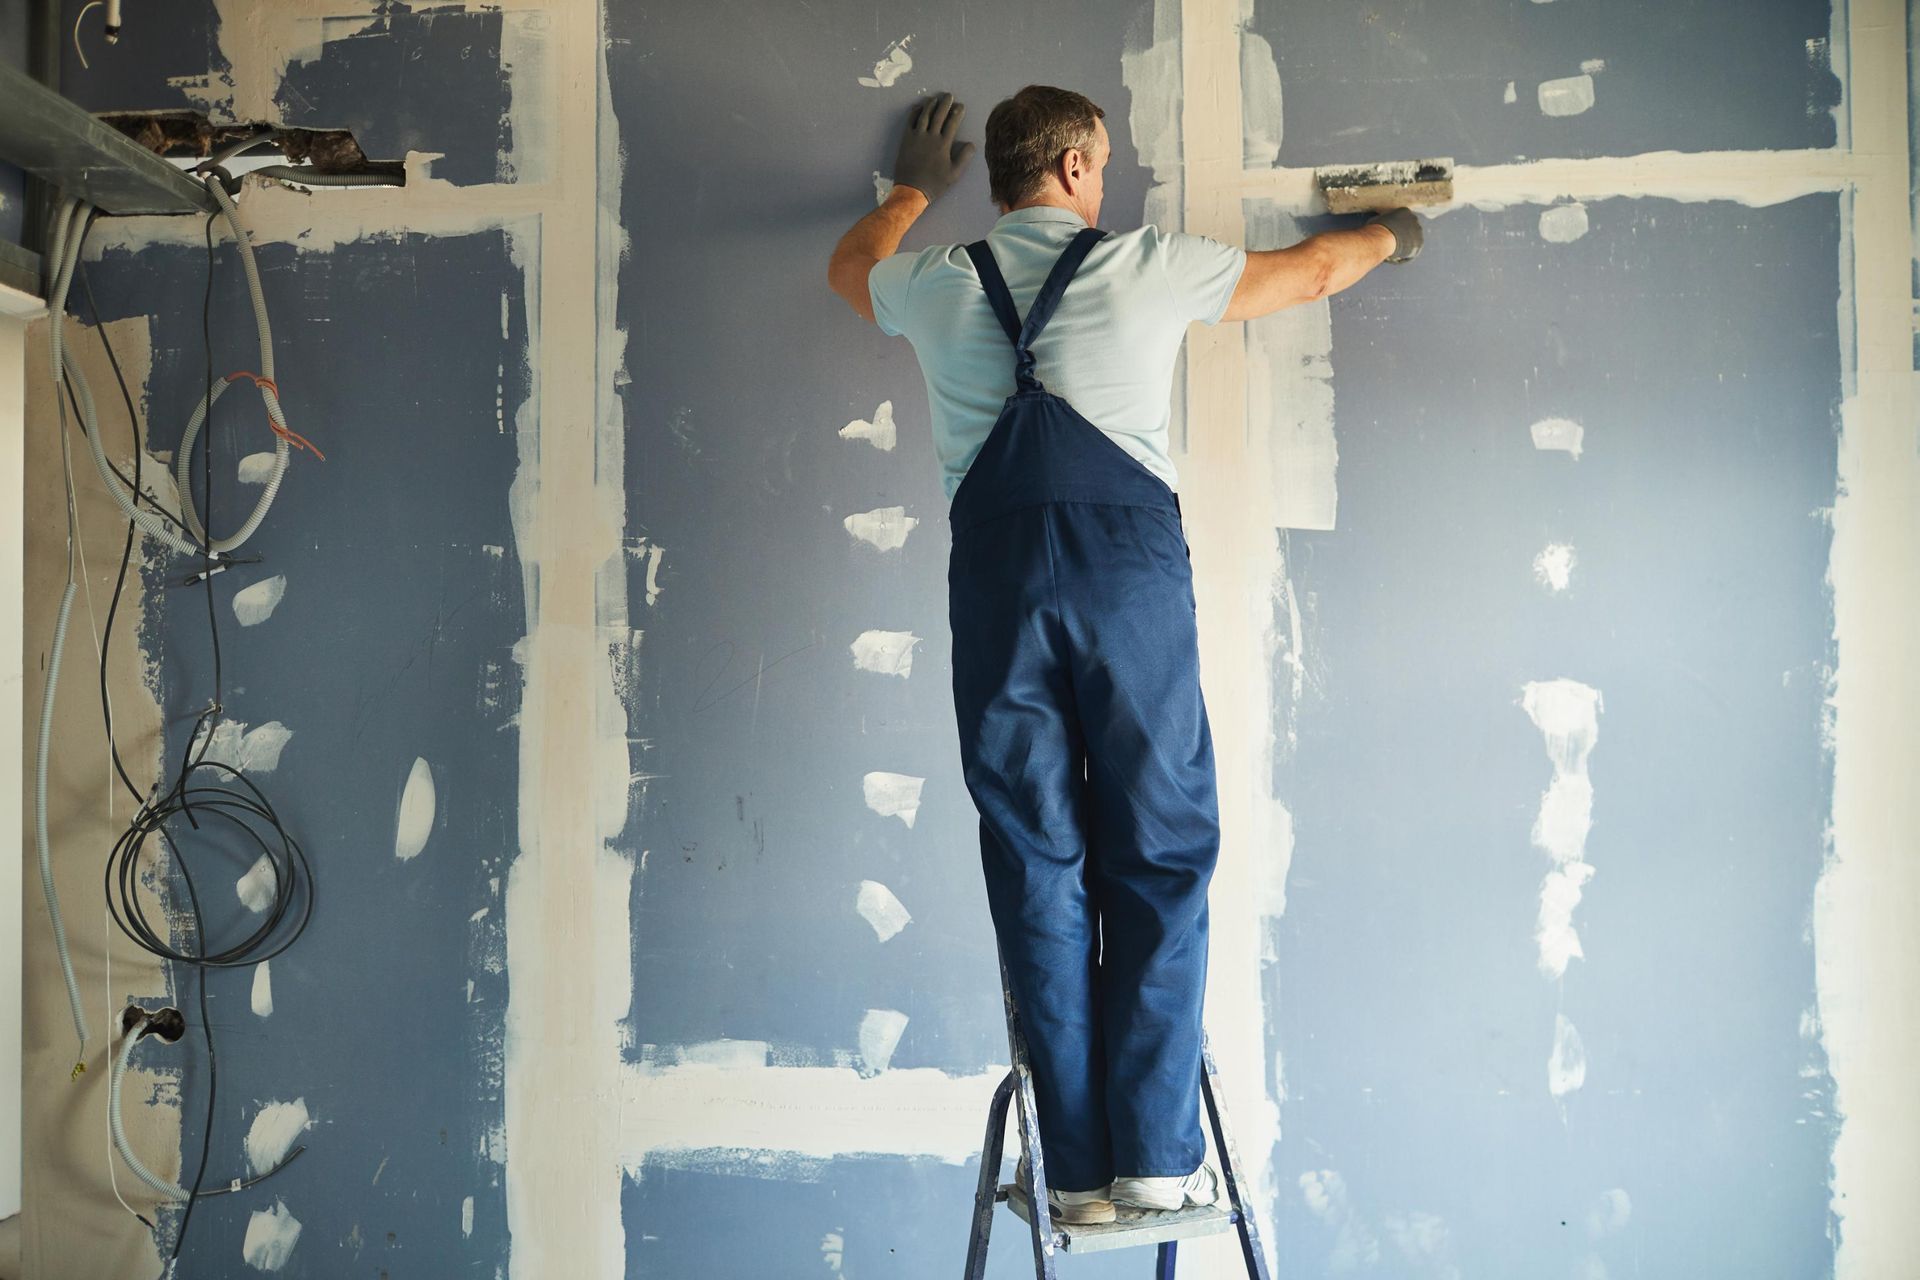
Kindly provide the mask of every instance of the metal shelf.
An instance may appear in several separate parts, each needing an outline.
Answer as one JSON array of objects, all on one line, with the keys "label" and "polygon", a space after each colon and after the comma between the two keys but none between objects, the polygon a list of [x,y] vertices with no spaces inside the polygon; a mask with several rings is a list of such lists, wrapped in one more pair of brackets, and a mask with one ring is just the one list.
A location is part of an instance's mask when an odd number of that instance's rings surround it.
[{"label": "metal shelf", "polygon": [[19,71],[0,64],[0,156],[69,195],[76,196],[110,214],[171,214],[215,211],[216,205],[206,187],[187,173],[150,152]]}]

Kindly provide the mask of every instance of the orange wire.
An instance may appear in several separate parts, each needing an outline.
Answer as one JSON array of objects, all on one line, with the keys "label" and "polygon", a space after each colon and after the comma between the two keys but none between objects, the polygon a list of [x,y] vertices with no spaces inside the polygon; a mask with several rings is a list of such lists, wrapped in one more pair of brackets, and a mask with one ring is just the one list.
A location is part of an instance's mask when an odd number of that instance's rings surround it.
[{"label": "orange wire", "polygon": [[[270,430],[290,443],[306,449],[321,461],[325,461],[325,455],[307,439],[288,428],[284,428],[269,418],[268,423]],[[270,390],[277,402],[279,394],[278,387],[274,380],[268,379],[249,371],[238,371],[228,375],[226,380],[231,384],[243,378],[250,379],[258,386]]]}]

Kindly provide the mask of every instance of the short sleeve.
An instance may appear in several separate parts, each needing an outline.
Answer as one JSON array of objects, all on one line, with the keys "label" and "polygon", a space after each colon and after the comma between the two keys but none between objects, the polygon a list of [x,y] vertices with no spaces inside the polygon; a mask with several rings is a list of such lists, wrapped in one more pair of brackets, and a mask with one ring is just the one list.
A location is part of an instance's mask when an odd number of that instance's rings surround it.
[{"label": "short sleeve", "polygon": [[1216,324],[1225,312],[1246,265],[1246,250],[1200,235],[1163,231],[1158,236],[1159,256],[1177,313],[1184,320]]},{"label": "short sleeve", "polygon": [[901,336],[907,311],[907,302],[910,283],[919,254],[914,252],[899,252],[877,262],[870,270],[868,280],[870,299],[876,322],[882,331],[890,336]]}]

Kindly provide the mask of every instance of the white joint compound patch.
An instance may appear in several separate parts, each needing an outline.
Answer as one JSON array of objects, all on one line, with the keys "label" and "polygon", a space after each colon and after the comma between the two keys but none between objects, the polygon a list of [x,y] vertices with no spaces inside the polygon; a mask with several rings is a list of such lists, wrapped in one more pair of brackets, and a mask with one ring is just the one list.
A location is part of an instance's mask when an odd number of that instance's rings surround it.
[{"label": "white joint compound patch", "polygon": [[858,886],[855,905],[858,912],[872,927],[879,941],[886,942],[903,930],[912,917],[894,893],[885,885],[873,880],[862,880]]},{"label": "white joint compound patch", "polygon": [[207,749],[207,759],[227,764],[242,772],[251,773],[267,773],[276,769],[282,754],[292,736],[292,731],[278,721],[271,721],[251,729],[242,722],[222,720],[215,729]]},{"label": "white joint compound patch", "polygon": [[914,65],[906,47],[914,37],[910,34],[894,42],[874,65],[872,76],[858,76],[858,83],[863,86],[874,88],[890,87],[911,70]]},{"label": "white joint compound patch", "polygon": [[1587,1062],[1584,1046],[1576,1028],[1564,1014],[1556,1014],[1554,1039],[1547,1067],[1548,1084],[1551,1095],[1557,1099],[1581,1088],[1585,1082]]},{"label": "white joint compound patch", "polygon": [[1580,423],[1564,418],[1548,418],[1533,423],[1529,429],[1535,450],[1568,452],[1576,461],[1582,453],[1584,431]]},{"label": "white joint compound patch", "polygon": [[277,1199],[270,1209],[253,1211],[249,1219],[242,1245],[243,1260],[251,1267],[264,1271],[279,1271],[289,1259],[301,1232],[301,1224],[287,1209],[283,1201]]},{"label": "white joint compound patch", "polygon": [[461,1212],[461,1229],[463,1237],[470,1238],[473,1231],[475,1202],[473,1196],[469,1195],[463,1198]]},{"label": "white joint compound patch", "polygon": [[253,583],[237,592],[232,599],[232,610],[240,626],[247,627],[258,625],[270,618],[285,594],[288,579],[283,575],[275,575]]},{"label": "white joint compound patch", "polygon": [[255,966],[251,984],[250,997],[250,1007],[255,1016],[270,1017],[274,1009],[270,961],[262,961]]},{"label": "white joint compound patch", "polygon": [[909,535],[919,522],[917,518],[907,516],[904,506],[895,506],[849,515],[842,523],[850,535],[883,551],[897,550],[903,547]]},{"label": "white joint compound patch", "polygon": [[237,469],[237,481],[242,484],[265,485],[272,473],[276,456],[272,450],[248,454],[240,459]]},{"label": "white joint compound patch", "polygon": [[1576,562],[1574,548],[1567,544],[1554,543],[1547,546],[1534,558],[1533,567],[1536,580],[1557,592],[1565,591],[1570,583],[1571,573]]},{"label": "white joint compound patch", "polygon": [[1526,713],[1542,734],[1553,772],[1531,832],[1532,844],[1548,854],[1554,865],[1542,881],[1536,935],[1539,969],[1549,980],[1562,977],[1571,958],[1584,955],[1572,922],[1572,913],[1595,869],[1584,861],[1584,844],[1592,822],[1593,789],[1588,773],[1588,758],[1596,742],[1602,702],[1600,691],[1571,679],[1558,679],[1526,684],[1521,701]]},{"label": "white joint compound patch", "polygon": [[249,870],[235,882],[235,890],[240,901],[250,912],[261,913],[268,909],[275,897],[277,878],[273,863],[263,853],[256,860]]},{"label": "white joint compound patch", "polygon": [[437,810],[436,790],[431,768],[425,758],[416,758],[411,767],[403,791],[397,814],[394,856],[401,861],[411,860],[423,850],[431,833]]},{"label": "white joint compound patch", "polygon": [[275,1167],[293,1147],[301,1134],[312,1127],[312,1120],[303,1098],[289,1102],[269,1102],[257,1113],[249,1126],[245,1140],[245,1148],[249,1166],[255,1174],[265,1173]]},{"label": "white joint compound patch", "polygon": [[872,419],[856,419],[849,423],[838,432],[840,438],[848,440],[866,440],[879,450],[890,451],[895,448],[897,432],[894,417],[894,405],[889,399],[879,404]]},{"label": "white joint compound patch", "polygon": [[869,1009],[864,1014],[858,1030],[859,1051],[863,1074],[874,1075],[887,1070],[909,1019],[907,1015],[897,1010],[885,1009]]},{"label": "white joint compound patch", "polygon": [[881,816],[898,817],[910,828],[914,825],[925,778],[887,772],[870,772],[863,777],[863,791],[866,805]]},{"label": "white joint compound patch", "polygon": [[911,632],[870,630],[860,634],[849,647],[857,669],[905,678],[911,675],[914,648],[921,639]]},{"label": "white joint compound patch", "polygon": [[1541,112],[1549,117],[1567,117],[1581,114],[1591,109],[1595,103],[1594,84],[1591,75],[1584,74],[1541,82],[1538,87],[1538,101]]},{"label": "white joint compound patch", "polygon": [[1587,207],[1578,202],[1551,206],[1540,213],[1538,226],[1539,233],[1544,240],[1553,243],[1570,243],[1584,236],[1589,231],[1589,217]]},{"label": "white joint compound patch", "polygon": [[874,189],[874,197],[876,207],[884,203],[893,190],[895,184],[891,178],[881,174],[877,170],[872,173]]}]

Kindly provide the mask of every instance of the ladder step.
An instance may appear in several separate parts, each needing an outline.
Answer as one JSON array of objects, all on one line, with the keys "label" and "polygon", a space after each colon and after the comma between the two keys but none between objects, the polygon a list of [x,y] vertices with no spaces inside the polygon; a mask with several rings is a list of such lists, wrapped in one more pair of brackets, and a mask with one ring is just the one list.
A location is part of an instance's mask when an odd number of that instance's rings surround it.
[{"label": "ladder step", "polygon": [[[1052,1219],[1056,1248],[1066,1253],[1087,1253],[1213,1235],[1232,1229],[1238,1217],[1231,1209],[1217,1205],[1164,1211],[1118,1208],[1116,1222],[1103,1224],[1068,1224]],[[1025,1189],[1011,1182],[1000,1187],[1001,1196],[1018,1217],[1031,1224],[1031,1205]]]}]

